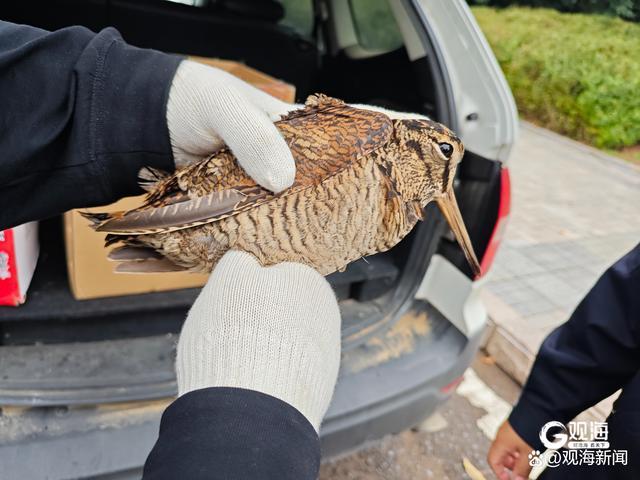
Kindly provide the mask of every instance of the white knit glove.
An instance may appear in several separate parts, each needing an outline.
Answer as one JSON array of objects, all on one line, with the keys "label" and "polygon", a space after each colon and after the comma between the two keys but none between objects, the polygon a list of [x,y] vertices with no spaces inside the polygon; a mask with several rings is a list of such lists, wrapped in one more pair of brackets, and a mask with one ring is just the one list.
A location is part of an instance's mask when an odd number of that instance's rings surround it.
[{"label": "white knit glove", "polygon": [[272,122],[297,106],[285,103],[257,89],[225,71],[185,59],[179,66],[172,82],[167,107],[167,123],[176,166],[181,167],[216,152],[225,144],[230,148],[245,171],[259,184],[273,192],[280,192],[294,183],[295,165],[290,149]]},{"label": "white knit glove", "polygon": [[264,268],[249,253],[230,251],[220,260],[190,311],[183,327],[178,345],[176,365],[179,395],[198,389],[209,387],[237,387],[261,392],[277,398],[293,406],[305,416],[317,431],[329,405],[337,378],[340,360],[340,312],[334,293],[324,277],[311,268],[298,263],[284,263]]}]

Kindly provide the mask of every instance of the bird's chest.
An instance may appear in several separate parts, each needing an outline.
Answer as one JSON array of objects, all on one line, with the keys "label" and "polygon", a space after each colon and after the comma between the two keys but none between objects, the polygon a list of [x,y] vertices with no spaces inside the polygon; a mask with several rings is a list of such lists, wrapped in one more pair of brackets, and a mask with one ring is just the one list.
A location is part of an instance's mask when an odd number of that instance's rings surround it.
[{"label": "bird's chest", "polygon": [[313,266],[324,274],[341,269],[349,262],[362,256],[375,252],[380,244],[380,227],[385,215],[385,197],[381,173],[371,158],[332,177],[321,184],[294,194],[280,197],[274,201],[241,214],[228,221],[227,226],[238,232],[232,248],[240,248],[255,254],[265,265],[284,261],[299,261]]},{"label": "bird's chest", "polygon": [[[364,256],[386,250],[397,243],[409,230],[404,208],[398,198],[389,195],[388,184],[381,169],[376,164],[375,159],[371,158],[339,173],[320,184],[290,195],[281,196],[270,202],[214,223],[204,225],[187,236],[184,232],[168,240],[181,240],[172,250],[179,250],[181,259],[187,263],[197,265],[199,269],[210,270],[225,251],[231,249],[243,250],[253,254],[265,266],[287,261],[304,263],[325,274],[344,269],[348,263]],[[165,253],[169,243],[165,241]]]}]

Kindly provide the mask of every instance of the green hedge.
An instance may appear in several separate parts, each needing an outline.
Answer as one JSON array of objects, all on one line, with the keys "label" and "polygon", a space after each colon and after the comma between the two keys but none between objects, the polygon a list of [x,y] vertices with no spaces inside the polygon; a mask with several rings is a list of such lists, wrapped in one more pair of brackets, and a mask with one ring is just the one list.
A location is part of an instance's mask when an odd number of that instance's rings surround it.
[{"label": "green hedge", "polygon": [[469,4],[502,7],[515,5],[526,6],[554,8],[563,12],[584,13],[601,13],[618,16],[625,19],[631,20],[640,21],[640,0],[468,0]]},{"label": "green hedge", "polygon": [[473,11],[500,63],[514,94],[520,112],[526,117],[548,128],[603,148],[618,148],[640,143],[640,25],[601,15],[569,14],[547,9],[532,9],[524,7],[512,7],[497,10],[489,7],[474,7]]}]

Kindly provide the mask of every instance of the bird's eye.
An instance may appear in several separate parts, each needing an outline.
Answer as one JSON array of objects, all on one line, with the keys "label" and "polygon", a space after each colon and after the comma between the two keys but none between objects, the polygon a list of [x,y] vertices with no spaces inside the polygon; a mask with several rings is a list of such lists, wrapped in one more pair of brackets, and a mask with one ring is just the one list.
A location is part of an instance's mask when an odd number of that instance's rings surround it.
[{"label": "bird's eye", "polygon": [[442,153],[446,158],[450,158],[453,152],[453,147],[451,144],[442,142],[444,143],[439,143],[439,148]]}]

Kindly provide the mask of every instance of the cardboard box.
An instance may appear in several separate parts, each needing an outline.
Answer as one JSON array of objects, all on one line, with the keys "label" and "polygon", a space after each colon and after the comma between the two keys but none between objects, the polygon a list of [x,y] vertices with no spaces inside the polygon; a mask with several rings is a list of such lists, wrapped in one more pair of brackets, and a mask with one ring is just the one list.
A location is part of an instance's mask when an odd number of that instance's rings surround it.
[{"label": "cardboard box", "polygon": [[195,61],[222,69],[253,85],[263,91],[288,103],[294,103],[295,99],[295,86],[274,78],[262,72],[235,61],[193,56],[189,59]]},{"label": "cardboard box", "polygon": [[[76,299],[84,299],[144,293],[202,286],[208,277],[204,275],[181,272],[175,272],[151,274],[127,274],[114,272],[115,263],[107,259],[109,249],[104,247],[105,234],[93,231],[89,226],[89,221],[80,215],[77,209],[64,214],[65,243],[68,274],[72,293]],[[254,85],[264,91],[286,102],[293,102],[295,98],[295,87],[237,62],[199,57],[191,57],[191,59],[223,69]],[[112,211],[133,209],[141,203],[143,196],[125,198],[111,205],[81,210],[94,211]]]},{"label": "cardboard box", "polygon": [[38,227],[38,222],[31,222],[11,229],[0,231],[0,305],[17,306],[23,303],[36,266],[39,254]]},{"label": "cardboard box", "polygon": [[[89,221],[80,215],[77,209],[66,213],[64,218],[65,244],[68,274],[71,290],[76,299],[81,299],[134,294],[202,286],[206,281],[207,275],[178,272],[143,274],[126,274],[114,272],[115,262],[108,260],[107,255],[110,248],[104,248],[105,234],[96,232],[89,227]],[[140,204],[143,196],[125,198],[111,205],[82,210],[89,211],[103,211],[126,210],[134,208]]]}]

